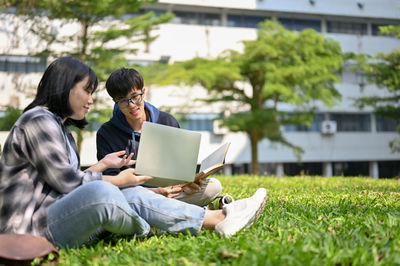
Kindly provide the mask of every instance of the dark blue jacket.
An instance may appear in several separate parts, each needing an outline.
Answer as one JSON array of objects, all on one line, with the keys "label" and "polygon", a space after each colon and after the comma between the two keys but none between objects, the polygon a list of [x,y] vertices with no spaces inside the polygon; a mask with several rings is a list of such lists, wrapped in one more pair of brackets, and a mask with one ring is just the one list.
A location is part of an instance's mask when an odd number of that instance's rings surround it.
[{"label": "dark blue jacket", "polygon": [[[110,153],[125,150],[129,153],[133,152],[134,155],[133,159],[136,159],[141,133],[133,130],[127,122],[125,117],[119,107],[115,103],[113,113],[113,117],[107,122],[103,124],[97,132],[96,138],[97,154],[97,159],[100,160],[106,155]],[[180,128],[178,121],[171,115],[165,112],[159,110],[148,102],[145,102],[145,109],[149,115],[149,121],[155,123],[176,127]],[[126,169],[126,167],[119,169],[111,168],[106,170],[103,174],[110,175],[117,175],[122,170]]]}]

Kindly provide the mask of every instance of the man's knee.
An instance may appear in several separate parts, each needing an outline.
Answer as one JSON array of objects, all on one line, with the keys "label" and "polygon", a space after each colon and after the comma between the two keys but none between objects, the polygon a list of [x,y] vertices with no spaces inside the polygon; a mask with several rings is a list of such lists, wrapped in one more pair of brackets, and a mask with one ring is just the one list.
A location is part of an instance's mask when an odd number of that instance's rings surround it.
[{"label": "man's knee", "polygon": [[208,178],[208,181],[204,192],[204,196],[207,200],[206,201],[210,202],[217,198],[217,197],[221,195],[222,191],[222,186],[219,180],[214,178]]},{"label": "man's knee", "polygon": [[187,203],[192,204],[199,206],[206,206],[214,200],[221,194],[222,190],[222,186],[219,180],[218,180],[214,178],[207,178],[200,191],[193,194],[189,194],[183,193],[176,198],[177,199],[183,201]]}]

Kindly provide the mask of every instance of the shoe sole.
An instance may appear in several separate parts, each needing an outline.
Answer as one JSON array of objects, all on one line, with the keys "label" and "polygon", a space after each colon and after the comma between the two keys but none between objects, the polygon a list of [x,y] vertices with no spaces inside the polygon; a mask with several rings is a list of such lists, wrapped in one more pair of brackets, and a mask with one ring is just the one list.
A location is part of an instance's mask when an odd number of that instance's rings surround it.
[{"label": "shoe sole", "polygon": [[266,192],[261,204],[255,214],[249,221],[245,227],[246,228],[250,227],[261,215],[263,212],[265,208],[267,195],[267,189]]},{"label": "shoe sole", "polygon": [[[235,235],[242,230],[249,227],[260,217],[264,210],[266,202],[267,195],[267,191],[265,188],[265,195],[260,205],[253,216],[249,219],[245,225],[239,230],[232,234],[226,234],[228,235],[221,233],[216,227],[216,230],[220,235],[225,237],[228,238],[234,235]],[[255,194],[256,194],[258,190],[257,190]]]}]

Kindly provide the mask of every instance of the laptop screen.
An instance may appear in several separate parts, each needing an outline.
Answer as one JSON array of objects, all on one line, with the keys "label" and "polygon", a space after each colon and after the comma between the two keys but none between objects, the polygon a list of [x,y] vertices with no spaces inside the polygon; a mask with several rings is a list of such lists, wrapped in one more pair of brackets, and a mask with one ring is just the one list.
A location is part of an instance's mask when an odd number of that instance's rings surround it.
[{"label": "laptop screen", "polygon": [[138,151],[136,166],[136,173],[142,175],[148,175],[154,178],[146,182],[145,185],[162,186],[166,186],[190,182],[193,182],[195,176],[199,151],[201,137],[201,133],[182,129],[148,122],[144,122],[142,129],[141,138]]}]

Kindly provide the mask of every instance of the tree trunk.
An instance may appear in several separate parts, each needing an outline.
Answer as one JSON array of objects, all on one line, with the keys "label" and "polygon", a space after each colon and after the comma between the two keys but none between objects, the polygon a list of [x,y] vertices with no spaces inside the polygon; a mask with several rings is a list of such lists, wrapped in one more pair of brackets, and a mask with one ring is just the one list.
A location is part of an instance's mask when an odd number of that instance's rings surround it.
[{"label": "tree trunk", "polygon": [[83,21],[81,25],[82,29],[82,35],[80,39],[78,39],[78,45],[81,45],[80,55],[79,58],[83,61],[87,60],[86,59],[86,56],[88,40],[88,32],[89,24],[87,21]]},{"label": "tree trunk", "polygon": [[[79,58],[80,60],[85,61],[86,59],[86,55],[88,40],[88,32],[89,24],[87,21],[83,21],[81,25],[82,27],[82,34],[81,38],[78,39],[78,45],[81,45],[80,53]],[[83,129],[79,129],[78,127],[77,132],[77,143],[78,154],[80,154],[81,153],[82,145],[84,137],[83,137],[85,130]]]},{"label": "tree trunk", "polygon": [[259,171],[258,154],[258,148],[259,136],[257,132],[250,132],[249,134],[251,145],[251,173],[254,175],[259,175]]}]

